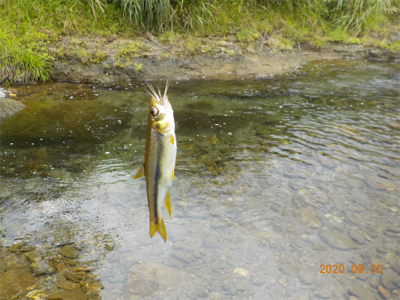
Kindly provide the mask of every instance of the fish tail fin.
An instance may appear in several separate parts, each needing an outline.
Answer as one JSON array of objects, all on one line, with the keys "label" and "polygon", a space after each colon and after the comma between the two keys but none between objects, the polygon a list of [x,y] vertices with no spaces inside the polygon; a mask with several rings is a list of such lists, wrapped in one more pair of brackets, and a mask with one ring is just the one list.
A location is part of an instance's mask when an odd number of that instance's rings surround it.
[{"label": "fish tail fin", "polygon": [[167,239],[167,235],[163,219],[161,217],[158,221],[158,223],[156,223],[152,220],[150,220],[150,227],[149,231],[150,237],[153,237],[156,231],[158,231],[160,235],[166,243]]}]

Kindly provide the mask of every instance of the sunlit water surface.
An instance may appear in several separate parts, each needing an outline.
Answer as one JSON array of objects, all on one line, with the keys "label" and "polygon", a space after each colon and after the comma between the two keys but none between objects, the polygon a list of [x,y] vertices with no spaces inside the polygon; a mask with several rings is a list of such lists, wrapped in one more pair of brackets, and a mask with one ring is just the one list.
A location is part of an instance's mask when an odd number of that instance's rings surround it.
[{"label": "sunlit water surface", "polygon": [[[300,68],[293,74],[266,79],[229,81],[171,82],[168,94],[175,113],[178,153],[173,186],[171,190],[172,216],[163,211],[168,235],[166,244],[157,233],[151,240],[149,236],[149,220],[144,180],[130,179],[143,161],[149,96],[143,84],[135,82],[105,87],[62,83],[17,87],[18,98],[28,107],[1,124],[0,177],[0,299],[38,295],[55,297],[62,294],[65,299],[195,299],[200,298],[223,299],[347,299],[352,296],[364,299],[400,298],[400,65],[347,60],[314,63]],[[329,265],[337,265],[337,274],[329,273]]]}]

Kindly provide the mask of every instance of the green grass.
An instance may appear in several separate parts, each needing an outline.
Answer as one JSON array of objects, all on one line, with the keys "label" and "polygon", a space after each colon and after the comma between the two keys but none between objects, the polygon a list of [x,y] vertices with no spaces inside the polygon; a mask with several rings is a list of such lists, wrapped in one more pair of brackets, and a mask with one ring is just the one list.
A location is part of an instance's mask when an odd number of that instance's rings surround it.
[{"label": "green grass", "polygon": [[[92,53],[83,45],[70,45],[66,51],[58,42],[65,38],[100,37],[115,36],[134,40],[151,32],[161,42],[174,44],[181,43],[186,49],[186,53],[201,53],[213,47],[202,41],[215,38],[245,44],[263,39],[271,47],[290,50],[295,43],[308,43],[317,49],[322,47],[328,42],[373,45],[397,51],[399,44],[379,41],[375,36],[387,36],[389,30],[400,30],[400,0],[208,0],[204,1],[196,0],[37,0],[0,0],[0,10],[2,14],[0,21],[0,83],[10,84],[29,81],[47,81],[50,77],[53,57],[62,58],[67,51],[75,51],[75,56],[85,63],[99,63],[104,56],[100,53]],[[139,46],[133,43],[119,50],[118,56],[122,58],[135,57]],[[51,52],[49,45],[55,45]]]}]

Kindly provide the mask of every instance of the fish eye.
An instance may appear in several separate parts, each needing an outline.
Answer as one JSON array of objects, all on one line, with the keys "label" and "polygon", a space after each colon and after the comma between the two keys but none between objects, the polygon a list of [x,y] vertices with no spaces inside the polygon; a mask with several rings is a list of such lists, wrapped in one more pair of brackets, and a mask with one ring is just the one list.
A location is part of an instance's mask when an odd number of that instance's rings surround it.
[{"label": "fish eye", "polygon": [[152,117],[155,118],[158,116],[159,112],[157,108],[153,106],[151,108],[150,114],[151,112]]}]

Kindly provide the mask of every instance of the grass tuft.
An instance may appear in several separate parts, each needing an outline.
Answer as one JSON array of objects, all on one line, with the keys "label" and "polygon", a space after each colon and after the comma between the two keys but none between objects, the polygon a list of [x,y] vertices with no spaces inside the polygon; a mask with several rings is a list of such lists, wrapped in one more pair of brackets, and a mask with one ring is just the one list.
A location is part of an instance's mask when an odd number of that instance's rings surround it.
[{"label": "grass tuft", "polygon": [[[64,0],[0,0],[0,10],[2,14],[0,21],[0,83],[18,83],[33,80],[47,81],[50,77],[53,55],[59,58],[65,57],[65,51],[76,51],[75,55],[85,63],[100,63],[104,56],[80,44],[66,50],[57,42],[64,37],[98,37],[123,36],[128,39],[148,35],[149,32],[161,41],[174,44],[183,42],[188,53],[208,52],[211,46],[203,43],[217,37],[223,40],[245,44],[260,40],[277,49],[291,49],[295,43],[309,43],[316,48],[321,48],[328,42],[375,45],[386,49],[395,50],[399,48],[398,42],[387,40],[379,42],[379,37],[388,36],[389,30],[396,31],[400,30],[400,0],[212,0]],[[119,50],[117,57],[127,59],[135,57],[142,46],[133,44]],[[55,45],[50,52],[50,45]]]}]

